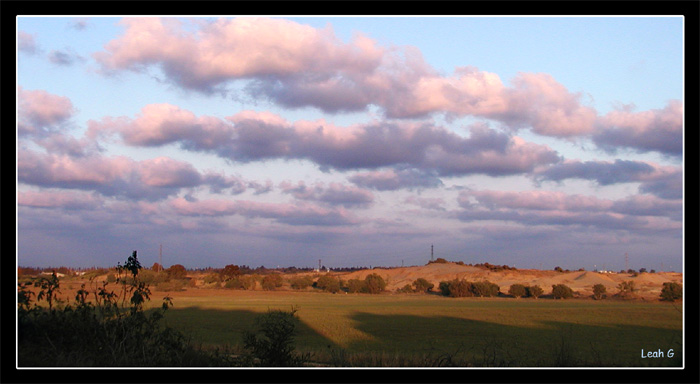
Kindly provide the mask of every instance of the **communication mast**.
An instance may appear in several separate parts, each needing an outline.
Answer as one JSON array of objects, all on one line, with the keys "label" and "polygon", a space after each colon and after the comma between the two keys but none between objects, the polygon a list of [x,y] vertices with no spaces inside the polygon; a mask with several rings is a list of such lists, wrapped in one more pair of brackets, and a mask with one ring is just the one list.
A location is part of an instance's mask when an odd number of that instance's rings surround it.
[{"label": "communication mast", "polygon": [[629,254],[625,253],[625,270],[627,271],[629,270],[628,255]]},{"label": "communication mast", "polygon": [[160,244],[159,249],[159,271],[161,271],[163,270],[162,257],[162,244]]},{"label": "communication mast", "polygon": [[434,260],[433,246],[431,243],[431,261],[435,261]]}]

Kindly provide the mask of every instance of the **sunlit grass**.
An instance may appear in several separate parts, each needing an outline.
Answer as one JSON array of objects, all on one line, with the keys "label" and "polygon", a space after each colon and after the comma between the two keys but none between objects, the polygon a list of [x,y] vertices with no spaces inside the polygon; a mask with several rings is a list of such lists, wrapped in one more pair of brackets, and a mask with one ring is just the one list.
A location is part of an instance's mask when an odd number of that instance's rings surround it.
[{"label": "sunlit grass", "polygon": [[181,293],[173,294],[174,307],[166,314],[166,323],[191,335],[194,341],[210,346],[236,345],[240,343],[242,331],[252,328],[255,316],[271,309],[288,310],[295,307],[301,323],[296,340],[299,349],[327,357],[338,352],[371,356],[394,354],[409,356],[431,356],[443,354],[461,354],[471,359],[499,354],[522,364],[544,364],[564,341],[574,347],[580,359],[606,365],[642,366],[650,364],[668,364],[668,361],[640,361],[640,349],[650,350],[675,348],[679,352],[682,338],[682,316],[677,306],[657,302],[653,303],[612,301],[493,298],[450,298],[433,295],[400,295],[332,294],[313,292],[218,291],[212,290],[209,295]]}]

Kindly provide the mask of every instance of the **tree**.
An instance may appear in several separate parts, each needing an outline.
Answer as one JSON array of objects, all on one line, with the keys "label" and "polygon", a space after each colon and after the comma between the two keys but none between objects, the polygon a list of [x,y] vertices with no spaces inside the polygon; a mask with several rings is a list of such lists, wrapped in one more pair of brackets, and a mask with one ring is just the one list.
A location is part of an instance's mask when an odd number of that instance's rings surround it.
[{"label": "tree", "polygon": [[526,287],[527,291],[527,295],[535,298],[536,299],[543,294],[543,289],[538,285],[534,285],[532,286]]},{"label": "tree", "polygon": [[433,289],[434,285],[434,284],[430,282],[423,278],[417,278],[412,284],[416,292],[427,292]]},{"label": "tree", "polygon": [[566,285],[562,284],[555,284],[557,285],[552,285],[552,294],[555,299],[563,299],[572,298],[573,296],[573,292],[571,288]]},{"label": "tree", "polygon": [[264,290],[274,290],[277,288],[281,287],[283,285],[283,281],[282,276],[276,273],[272,273],[274,274],[266,275],[263,279],[261,285]]},{"label": "tree", "polygon": [[356,279],[351,279],[347,281],[347,288],[349,293],[357,293],[365,291],[365,282],[364,280]]},{"label": "tree", "polygon": [[450,281],[443,281],[439,283],[439,288],[441,292],[444,296],[457,297],[474,297],[473,283],[466,281],[462,279],[454,279]]},{"label": "tree", "polygon": [[311,276],[298,276],[290,279],[290,285],[293,289],[302,290],[300,289],[305,289],[309,287],[313,284],[313,280]]},{"label": "tree", "polygon": [[524,296],[527,294],[527,290],[525,286],[521,284],[514,284],[510,286],[508,293],[516,298],[519,298]]},{"label": "tree", "polygon": [[680,299],[682,299],[683,295],[683,290],[682,285],[675,282],[664,282],[660,297],[665,301],[674,301]]},{"label": "tree", "polygon": [[476,296],[482,297],[486,297],[497,296],[501,288],[496,284],[489,281],[479,281],[481,282],[476,282],[472,284],[472,288],[473,292]]},{"label": "tree", "polygon": [[151,270],[155,272],[159,272],[163,270],[163,269],[162,265],[157,262],[156,262],[152,265]]},{"label": "tree", "polygon": [[600,300],[604,298],[606,291],[606,287],[602,284],[595,284],[593,287],[593,296],[596,300]]},{"label": "tree", "polygon": [[166,271],[170,279],[183,279],[186,277],[187,273],[186,269],[183,265],[179,264],[175,264],[168,268]]},{"label": "tree", "polygon": [[630,298],[635,296],[636,288],[635,282],[633,281],[623,281],[617,287],[619,291],[618,295],[621,297],[626,298]]},{"label": "tree", "polygon": [[227,281],[236,277],[240,275],[241,273],[239,266],[230,264],[225,266],[223,270],[221,272],[222,280]]},{"label": "tree", "polygon": [[367,293],[373,294],[377,294],[383,292],[386,286],[386,283],[382,277],[375,273],[373,273],[365,277],[365,289]]},{"label": "tree", "polygon": [[558,266],[553,269],[558,272],[563,272],[563,269],[560,267]]},{"label": "tree", "polygon": [[335,293],[340,292],[340,280],[329,273],[318,278],[316,283],[316,287],[328,292]]}]

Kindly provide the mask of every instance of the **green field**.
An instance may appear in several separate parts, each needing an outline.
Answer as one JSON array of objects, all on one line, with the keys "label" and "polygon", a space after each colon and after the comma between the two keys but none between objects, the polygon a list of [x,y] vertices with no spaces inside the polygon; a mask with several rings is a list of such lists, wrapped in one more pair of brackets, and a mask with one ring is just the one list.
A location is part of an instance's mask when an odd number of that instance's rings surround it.
[{"label": "green field", "polygon": [[[655,302],[490,298],[452,298],[435,295],[355,294],[334,294],[315,292],[224,291],[213,290],[205,295],[180,292],[172,295],[174,305],[166,314],[164,322],[191,337],[192,341],[205,347],[240,347],[243,331],[253,329],[255,317],[271,309],[289,310],[295,306],[300,321],[296,341],[297,351],[311,352],[313,361],[349,365],[428,365],[445,358],[457,365],[494,366],[614,366],[635,367],[682,366],[682,316],[679,304]],[[642,350],[667,353],[670,348],[675,352],[674,358],[641,358]],[[159,305],[157,293],[152,296],[151,305]]]}]

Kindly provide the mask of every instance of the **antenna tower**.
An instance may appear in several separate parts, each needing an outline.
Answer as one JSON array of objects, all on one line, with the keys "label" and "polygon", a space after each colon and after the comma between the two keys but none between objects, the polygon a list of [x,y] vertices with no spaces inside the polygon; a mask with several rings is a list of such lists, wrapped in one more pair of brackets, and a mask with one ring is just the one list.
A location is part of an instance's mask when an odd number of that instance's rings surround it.
[{"label": "antenna tower", "polygon": [[629,254],[625,253],[625,267],[626,271],[629,270],[628,255]]},{"label": "antenna tower", "polygon": [[435,261],[434,260],[433,245],[431,245],[431,261]]},{"label": "antenna tower", "polygon": [[160,244],[159,249],[159,271],[161,271],[163,270],[162,257],[162,244]]}]

